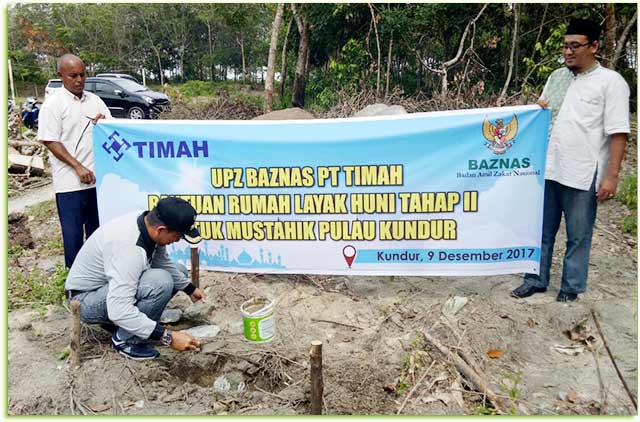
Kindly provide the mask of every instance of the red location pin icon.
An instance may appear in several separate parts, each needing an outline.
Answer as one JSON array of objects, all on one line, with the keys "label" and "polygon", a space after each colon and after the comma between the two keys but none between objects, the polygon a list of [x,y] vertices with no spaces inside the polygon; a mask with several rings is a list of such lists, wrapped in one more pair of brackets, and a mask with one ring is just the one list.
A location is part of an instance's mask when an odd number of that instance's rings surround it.
[{"label": "red location pin icon", "polygon": [[342,253],[345,260],[349,267],[350,269],[357,254],[357,252],[356,248],[350,245],[346,245],[343,249]]}]

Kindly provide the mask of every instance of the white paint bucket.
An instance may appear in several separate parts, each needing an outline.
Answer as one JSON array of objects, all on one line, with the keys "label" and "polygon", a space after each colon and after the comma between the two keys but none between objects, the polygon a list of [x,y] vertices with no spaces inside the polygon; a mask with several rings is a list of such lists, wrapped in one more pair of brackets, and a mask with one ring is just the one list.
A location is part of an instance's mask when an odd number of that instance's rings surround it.
[{"label": "white paint bucket", "polygon": [[276,328],[274,312],[274,300],[266,297],[258,297],[247,300],[239,307],[243,315],[244,333],[246,340],[253,343],[266,343],[272,341],[276,332]]}]

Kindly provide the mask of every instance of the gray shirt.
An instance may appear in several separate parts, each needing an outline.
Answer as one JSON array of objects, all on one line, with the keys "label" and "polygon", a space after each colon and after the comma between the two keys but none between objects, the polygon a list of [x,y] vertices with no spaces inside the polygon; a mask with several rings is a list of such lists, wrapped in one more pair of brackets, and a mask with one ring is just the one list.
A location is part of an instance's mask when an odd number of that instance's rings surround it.
[{"label": "gray shirt", "polygon": [[116,325],[141,338],[149,338],[157,330],[161,334],[162,327],[143,313],[135,306],[138,283],[143,272],[151,268],[166,269],[172,276],[176,290],[183,290],[190,295],[196,288],[169,258],[165,246],[156,245],[150,238],[144,223],[145,212],[141,210],[121,216],[98,228],[83,245],[76,258],[65,283],[65,290],[92,291],[109,284],[106,302],[109,319]]}]

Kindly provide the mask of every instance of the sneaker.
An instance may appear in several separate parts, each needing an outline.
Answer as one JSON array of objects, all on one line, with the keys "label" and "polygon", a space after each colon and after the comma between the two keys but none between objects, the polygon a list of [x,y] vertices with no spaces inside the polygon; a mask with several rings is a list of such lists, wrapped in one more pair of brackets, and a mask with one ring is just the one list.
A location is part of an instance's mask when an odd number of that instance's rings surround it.
[{"label": "sneaker", "polygon": [[574,293],[570,293],[564,292],[560,290],[557,296],[556,300],[559,302],[565,302],[576,301],[578,297],[578,295]]},{"label": "sneaker", "polygon": [[511,296],[518,298],[525,298],[537,293],[543,293],[547,291],[547,289],[526,284],[522,284],[522,285],[515,289],[511,292]]},{"label": "sneaker", "polygon": [[148,360],[156,358],[159,356],[159,352],[153,347],[148,344],[134,344],[121,340],[117,337],[117,333],[114,333],[110,341],[112,347],[120,354],[128,358],[136,360]]}]

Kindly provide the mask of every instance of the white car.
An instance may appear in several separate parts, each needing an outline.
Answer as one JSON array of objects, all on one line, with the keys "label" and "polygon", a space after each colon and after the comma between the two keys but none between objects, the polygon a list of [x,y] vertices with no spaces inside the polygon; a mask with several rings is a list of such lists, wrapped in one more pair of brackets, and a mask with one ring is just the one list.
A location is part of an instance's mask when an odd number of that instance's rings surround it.
[{"label": "white car", "polygon": [[62,88],[63,86],[62,81],[59,79],[50,79],[47,84],[45,88],[45,99],[56,91]]}]

